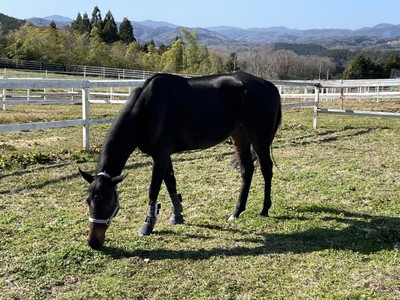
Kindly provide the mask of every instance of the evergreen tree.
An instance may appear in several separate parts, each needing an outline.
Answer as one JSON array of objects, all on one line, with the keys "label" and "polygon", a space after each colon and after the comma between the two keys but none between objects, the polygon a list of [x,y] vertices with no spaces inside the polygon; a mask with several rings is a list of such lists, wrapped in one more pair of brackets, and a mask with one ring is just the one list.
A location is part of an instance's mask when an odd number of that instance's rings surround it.
[{"label": "evergreen tree", "polygon": [[390,53],[387,59],[383,62],[383,66],[384,72],[385,72],[387,77],[389,77],[392,69],[396,69],[400,70],[400,58],[399,53],[393,52],[391,53]]},{"label": "evergreen tree", "polygon": [[76,19],[72,22],[71,27],[71,31],[75,31],[81,33],[82,33],[82,15],[79,13],[78,12]]},{"label": "evergreen tree", "polygon": [[57,28],[56,24],[54,20],[52,20],[49,25],[50,28],[57,30]]},{"label": "evergreen tree", "polygon": [[155,44],[154,40],[152,39],[150,42],[146,43],[142,46],[142,51],[146,53],[148,53],[150,48],[151,47],[155,48],[156,47]]},{"label": "evergreen tree", "polygon": [[110,10],[106,15],[103,23],[102,34],[103,41],[107,43],[107,44],[111,44],[119,40],[118,31],[118,29],[116,23],[112,14]]},{"label": "evergreen tree", "polygon": [[385,76],[382,65],[374,63],[371,58],[367,58],[360,52],[356,57],[345,70],[343,73],[343,79],[369,79],[384,78]]},{"label": "evergreen tree", "polygon": [[126,18],[124,18],[119,28],[119,40],[126,44],[129,44],[136,41],[136,40],[133,33],[133,28],[131,22]]},{"label": "evergreen tree", "polygon": [[371,60],[366,58],[363,54],[359,53],[356,57],[345,70],[343,73],[343,79],[363,79],[368,78],[369,70],[370,70],[372,66],[372,62]]},{"label": "evergreen tree", "polygon": [[97,5],[92,12],[92,17],[90,23],[92,31],[95,27],[97,28],[96,33],[97,31],[100,35],[102,33],[103,25],[102,17],[101,16],[101,12]]},{"label": "evergreen tree", "polygon": [[92,28],[91,26],[91,22],[90,21],[87,13],[86,12],[83,14],[82,21],[82,29],[83,33],[90,33]]}]

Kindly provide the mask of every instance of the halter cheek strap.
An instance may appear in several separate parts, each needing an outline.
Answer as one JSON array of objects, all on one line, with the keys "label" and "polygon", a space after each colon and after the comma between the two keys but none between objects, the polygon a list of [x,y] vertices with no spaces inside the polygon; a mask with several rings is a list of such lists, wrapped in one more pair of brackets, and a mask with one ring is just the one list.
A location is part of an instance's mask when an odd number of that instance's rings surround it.
[{"label": "halter cheek strap", "polygon": [[[100,224],[109,225],[118,212],[119,208],[119,203],[117,199],[117,203],[115,208],[113,212],[109,218],[107,219],[99,219],[93,218],[89,216],[89,220],[91,223]],[[104,171],[97,174],[97,176],[103,176],[109,179],[112,179],[112,177]]]}]

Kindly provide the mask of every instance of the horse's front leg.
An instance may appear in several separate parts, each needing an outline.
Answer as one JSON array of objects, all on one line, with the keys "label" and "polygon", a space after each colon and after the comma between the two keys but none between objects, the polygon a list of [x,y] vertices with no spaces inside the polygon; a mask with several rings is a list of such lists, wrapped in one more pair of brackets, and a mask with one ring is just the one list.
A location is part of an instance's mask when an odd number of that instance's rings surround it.
[{"label": "horse's front leg", "polygon": [[177,193],[176,184],[176,180],[174,174],[171,158],[168,163],[166,173],[165,171],[164,181],[170,196],[171,202],[173,207],[172,208],[172,215],[169,220],[169,224],[174,225],[178,224],[182,224],[184,223],[184,219],[182,214],[183,210],[182,203],[181,205],[182,200],[181,195]]},{"label": "horse's front leg", "polygon": [[139,230],[139,235],[150,235],[153,231],[157,218],[159,210],[159,205],[157,204],[157,200],[159,193],[162,181],[164,177],[167,167],[169,159],[169,156],[164,157],[153,157],[153,161],[152,176],[151,182],[149,190],[149,206],[147,215],[145,221],[143,225]]}]

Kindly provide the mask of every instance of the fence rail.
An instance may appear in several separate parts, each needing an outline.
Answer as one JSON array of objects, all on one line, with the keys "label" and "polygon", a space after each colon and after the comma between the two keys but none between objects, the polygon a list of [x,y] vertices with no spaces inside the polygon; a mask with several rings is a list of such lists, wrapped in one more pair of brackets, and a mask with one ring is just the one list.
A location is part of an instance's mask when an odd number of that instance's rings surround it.
[{"label": "fence rail", "polygon": [[[4,73],[3,77],[7,77],[7,69],[14,69],[47,73],[53,73],[77,76],[83,76],[84,78],[91,77],[109,78],[120,79],[146,79],[157,73],[153,71],[139,70],[125,69],[105,67],[78,65],[67,65],[55,63],[46,63],[37,61],[33,61],[14,59],[0,59],[0,68],[4,69]],[[184,77],[193,77],[193,75],[179,74]]]},{"label": "fence rail", "polygon": [[[303,101],[298,103],[282,104],[283,108],[303,106],[312,106],[314,109],[313,124],[313,128],[316,129],[318,124],[318,118],[319,114],[336,114],[352,116],[360,116],[390,118],[400,118],[400,107],[398,112],[366,111],[358,110],[344,109],[345,101],[351,99],[356,99],[360,100],[367,99],[374,99],[378,100],[391,99],[400,99],[400,79],[394,79],[355,80],[335,80],[313,81],[272,81],[278,87],[283,101],[297,99]],[[340,109],[321,107],[320,100],[340,100]],[[312,102],[303,102],[307,100],[312,100]]]},{"label": "fence rail", "polygon": [[[7,105],[24,104],[61,104],[82,103],[82,118],[77,120],[70,120],[47,122],[39,122],[23,124],[12,124],[0,125],[0,132],[41,129],[48,128],[56,128],[76,126],[82,126],[83,130],[83,146],[87,151],[90,146],[89,125],[103,123],[108,123],[112,121],[111,119],[104,119],[90,120],[90,90],[96,88],[109,88],[124,87],[133,88],[143,85],[143,80],[67,80],[45,79],[0,79],[0,87],[3,91],[3,109],[5,110]],[[62,99],[50,100],[7,100],[7,90],[26,89],[30,91],[33,89],[71,89],[69,88],[80,89],[81,98],[78,100],[67,101]],[[29,91],[26,99],[32,96]],[[103,100],[102,102],[108,102]]]},{"label": "fence rail", "polygon": [[[82,119],[46,122],[38,122],[22,124],[10,124],[0,125],[0,132],[81,126],[83,130],[83,147],[89,150],[89,125],[113,122],[112,119],[90,119],[90,105],[97,103],[124,103],[130,93],[131,89],[142,85],[145,80],[75,80],[43,79],[0,79],[0,88],[3,92],[2,103],[4,110],[8,105],[25,104],[82,104]],[[336,109],[320,107],[320,100],[340,100],[342,105],[346,99],[357,99],[374,98],[378,99],[391,98],[400,98],[400,79],[390,79],[386,80],[328,81],[272,81],[279,89],[283,102],[283,109],[298,107],[314,107],[313,127],[317,128],[319,113],[392,118],[400,118],[400,112],[383,112],[350,110],[342,108]],[[128,88],[128,92],[115,92],[116,88]],[[27,89],[26,95],[21,93],[21,89]],[[109,92],[98,91],[98,89],[109,89]],[[50,94],[50,89],[57,90]],[[36,91],[43,89],[43,93]],[[292,103],[286,103],[288,99]]]}]

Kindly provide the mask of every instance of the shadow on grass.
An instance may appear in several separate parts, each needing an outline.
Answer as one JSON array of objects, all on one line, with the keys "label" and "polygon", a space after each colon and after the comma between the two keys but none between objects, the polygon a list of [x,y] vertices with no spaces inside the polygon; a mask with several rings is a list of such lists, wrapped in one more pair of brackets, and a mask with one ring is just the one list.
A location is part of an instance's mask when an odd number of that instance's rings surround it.
[{"label": "shadow on grass", "polygon": [[[303,212],[312,213],[324,212],[325,217],[321,220],[328,221],[334,221],[346,224],[347,228],[341,229],[323,228],[319,227],[297,232],[281,234],[270,234],[260,235],[256,238],[247,238],[247,232],[234,228],[226,228],[222,226],[198,225],[191,225],[218,231],[231,231],[235,236],[235,242],[250,243],[255,246],[243,246],[228,248],[221,248],[188,250],[184,249],[177,250],[163,249],[136,249],[132,251],[115,247],[104,247],[102,252],[116,259],[135,257],[154,260],[172,259],[185,260],[201,260],[218,257],[257,256],[261,255],[291,253],[308,253],[325,250],[350,251],[366,254],[370,254],[385,250],[391,250],[398,249],[400,245],[400,218],[374,216],[321,207],[311,207]],[[191,233],[190,239],[196,236]],[[203,238],[202,234],[196,238]],[[241,238],[237,238],[241,232]],[[292,219],[296,220],[295,215]]]},{"label": "shadow on grass", "polygon": [[[348,139],[352,137],[358,136],[370,133],[378,128],[372,128],[360,129],[351,127],[347,127],[342,130],[329,130],[321,132],[317,132],[309,134],[303,136],[293,137],[287,140],[290,140],[290,146],[302,146],[312,144],[320,144],[334,142],[344,139]],[[278,148],[283,146],[281,145],[276,147]]]}]

